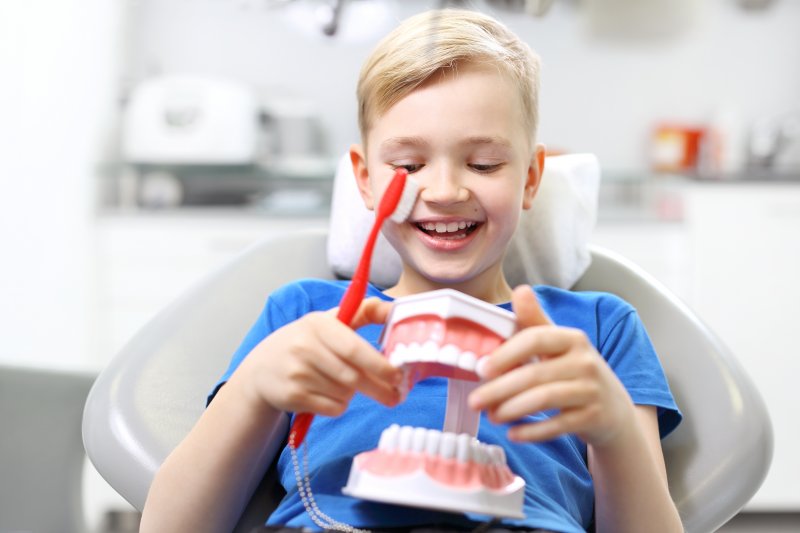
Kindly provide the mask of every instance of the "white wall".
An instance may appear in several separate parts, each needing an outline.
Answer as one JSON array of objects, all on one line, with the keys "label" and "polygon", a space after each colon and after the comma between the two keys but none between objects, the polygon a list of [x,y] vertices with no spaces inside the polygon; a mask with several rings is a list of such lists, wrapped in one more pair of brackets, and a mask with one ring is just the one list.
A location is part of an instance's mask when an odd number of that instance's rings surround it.
[{"label": "white wall", "polygon": [[0,322],[0,362],[59,367],[84,367],[90,359],[91,311],[91,227],[93,211],[93,176],[107,146],[109,126],[114,117],[119,59],[118,55],[121,32],[121,3],[98,0],[19,0],[0,2],[0,194]]},{"label": "white wall", "polygon": [[[285,12],[264,9],[259,2],[229,2],[221,0],[145,0],[135,3],[92,1],[21,0],[0,3],[0,240],[3,246],[0,267],[0,360],[53,366],[92,366],[91,235],[95,168],[113,149],[119,85],[158,72],[193,72],[228,76],[249,81],[278,94],[309,98],[319,105],[336,151],[342,151],[356,136],[354,87],[358,69],[377,37],[357,44],[303,34],[289,24]],[[687,20],[686,28],[670,38],[627,42],[591,37],[584,14],[573,2],[559,0],[545,19],[503,17],[539,51],[544,61],[541,138],[551,146],[598,152],[607,170],[637,171],[646,167],[645,146],[648,129],[659,119],[705,120],[722,101],[736,108],[744,122],[800,107],[800,2],[777,0],[768,11],[746,14],[731,0],[707,0]],[[396,5],[393,15],[398,20],[435,2],[419,0]],[[123,10],[134,30],[128,41],[122,21]],[[122,65],[120,58],[126,45],[130,51]]]},{"label": "white wall", "polygon": [[[744,126],[756,119],[800,108],[800,1],[777,0],[766,11],[744,12],[735,0],[668,0],[683,7],[669,36],[651,39],[628,39],[599,37],[589,29],[586,6],[613,6],[625,3],[620,0],[585,0],[581,2],[557,0],[551,12],[542,19],[511,17],[497,13],[542,55],[543,63],[542,114],[541,139],[551,146],[576,151],[594,151],[608,169],[638,171],[647,168],[646,143],[651,127],[660,120],[707,121],[722,107],[733,111]],[[359,66],[378,38],[357,44],[307,35],[290,24],[285,12],[263,8],[264,2],[228,2],[220,0],[142,0],[137,6],[136,30],[127,74],[134,80],[160,72],[186,72],[225,76],[252,82],[275,93],[313,99],[320,107],[337,153],[357,138],[354,89]],[[397,20],[439,3],[431,0],[396,1],[393,17]],[[616,13],[615,20],[624,20],[624,13]]]},{"label": "white wall", "polygon": [[[99,166],[114,149],[113,134],[119,88],[120,48],[124,34],[124,3],[101,0],[4,0],[0,5],[0,364],[97,370],[98,362],[93,356],[93,308],[92,259],[95,177]],[[94,532],[106,507],[129,508],[87,463],[84,472],[84,507],[88,529]]]}]

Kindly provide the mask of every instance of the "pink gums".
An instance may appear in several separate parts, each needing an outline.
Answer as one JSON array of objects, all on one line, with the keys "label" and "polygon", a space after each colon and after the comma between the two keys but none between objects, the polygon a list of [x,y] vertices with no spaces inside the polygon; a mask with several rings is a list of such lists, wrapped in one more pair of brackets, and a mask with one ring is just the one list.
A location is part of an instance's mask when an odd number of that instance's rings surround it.
[{"label": "pink gums", "polygon": [[[456,346],[463,352],[470,351],[479,358],[491,352],[504,341],[503,337],[474,321],[458,317],[443,318],[436,315],[422,314],[406,318],[393,324],[390,335],[384,343],[384,354],[392,354],[397,344],[409,345],[414,342],[421,344],[431,341],[440,347],[452,344]],[[473,381],[478,381],[478,376],[473,372],[436,362],[409,363],[409,380],[411,385],[428,377],[437,376]]]},{"label": "pink gums", "polygon": [[411,474],[421,469],[431,478],[445,485],[466,489],[485,488],[496,490],[501,490],[514,481],[515,476],[506,465],[490,464],[483,464],[472,462],[462,462],[452,458],[443,458],[437,455],[430,455],[414,452],[386,452],[378,449],[362,453],[355,458],[356,466],[360,469],[379,476],[392,477]]}]

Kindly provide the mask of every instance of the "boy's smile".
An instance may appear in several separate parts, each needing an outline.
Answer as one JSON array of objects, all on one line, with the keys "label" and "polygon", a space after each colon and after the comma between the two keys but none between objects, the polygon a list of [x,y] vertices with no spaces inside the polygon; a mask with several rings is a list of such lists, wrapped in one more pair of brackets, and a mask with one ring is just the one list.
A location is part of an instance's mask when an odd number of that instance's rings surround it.
[{"label": "boy's smile", "polygon": [[387,223],[382,230],[403,259],[404,269],[398,284],[387,292],[395,297],[449,286],[490,302],[508,301],[511,291],[502,273],[502,260],[523,208],[529,208],[539,180],[539,147],[534,148],[523,119],[521,96],[516,86],[494,66],[460,64],[441,73],[397,102],[374,121],[368,134],[366,155],[361,147],[351,149],[356,177],[367,206],[373,208],[396,168],[404,166],[420,185],[418,200],[407,221],[402,224]]},{"label": "boy's smile", "polygon": [[434,250],[447,251],[456,251],[466,246],[471,242],[476,230],[481,226],[482,222],[448,217],[423,219],[410,221],[421,234],[419,238],[425,245]]}]

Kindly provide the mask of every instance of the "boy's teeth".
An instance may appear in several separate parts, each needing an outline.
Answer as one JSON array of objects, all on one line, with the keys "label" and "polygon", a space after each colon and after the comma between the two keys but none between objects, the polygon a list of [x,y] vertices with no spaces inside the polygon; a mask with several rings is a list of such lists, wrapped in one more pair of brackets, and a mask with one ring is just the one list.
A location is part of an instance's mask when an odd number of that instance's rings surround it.
[{"label": "boy's teeth", "polygon": [[419,224],[421,228],[427,231],[433,231],[437,233],[451,233],[459,230],[463,230],[472,227],[477,223],[473,222],[460,221],[458,222],[452,222],[448,223],[442,222],[424,222]]}]

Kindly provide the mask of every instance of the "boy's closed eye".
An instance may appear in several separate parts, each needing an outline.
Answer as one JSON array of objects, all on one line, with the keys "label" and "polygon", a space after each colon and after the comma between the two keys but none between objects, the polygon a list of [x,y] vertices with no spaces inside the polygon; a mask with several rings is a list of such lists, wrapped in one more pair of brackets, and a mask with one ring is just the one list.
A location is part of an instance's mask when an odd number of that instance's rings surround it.
[{"label": "boy's closed eye", "polygon": [[478,173],[487,174],[494,172],[500,169],[504,165],[501,163],[472,163],[468,166]]},{"label": "boy's closed eye", "polygon": [[[503,163],[469,163],[467,166],[476,172],[483,174],[488,174],[499,170],[503,165]],[[417,163],[410,164],[395,164],[391,165],[393,170],[399,168],[403,168],[407,170],[409,174],[415,173],[422,169],[426,165]]]},{"label": "boy's closed eye", "polygon": [[408,163],[406,164],[392,164],[392,169],[395,170],[398,168],[404,168],[410,174],[414,173],[420,170],[424,165],[417,163]]}]

